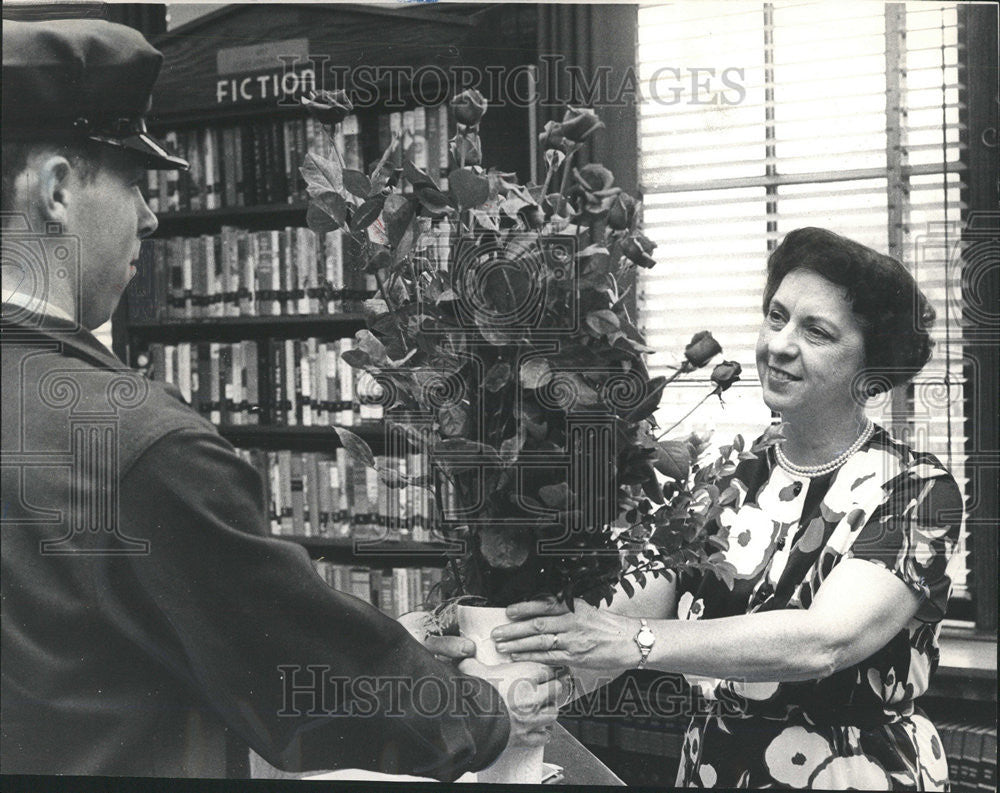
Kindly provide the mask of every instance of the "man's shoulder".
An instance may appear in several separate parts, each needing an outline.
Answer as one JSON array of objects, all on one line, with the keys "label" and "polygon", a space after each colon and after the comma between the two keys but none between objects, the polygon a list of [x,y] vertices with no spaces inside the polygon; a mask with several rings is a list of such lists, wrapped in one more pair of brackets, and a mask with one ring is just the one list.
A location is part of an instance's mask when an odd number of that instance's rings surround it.
[{"label": "man's shoulder", "polygon": [[215,427],[184,401],[180,392],[175,386],[149,379],[141,373],[122,366],[113,368],[74,354],[55,343],[25,348],[16,353],[6,344],[3,359],[5,426],[17,413],[34,414],[35,420],[21,425],[34,427],[33,436],[52,433],[63,437],[71,425],[80,421],[109,422],[116,426],[123,470],[146,449],[166,435],[181,430],[217,435]]}]

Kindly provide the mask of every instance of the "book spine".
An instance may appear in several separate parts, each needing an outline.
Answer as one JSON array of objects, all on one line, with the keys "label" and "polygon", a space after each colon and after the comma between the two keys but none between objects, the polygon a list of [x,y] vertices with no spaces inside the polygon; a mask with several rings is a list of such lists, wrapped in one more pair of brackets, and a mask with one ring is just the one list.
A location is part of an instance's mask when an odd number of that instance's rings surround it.
[{"label": "book spine", "polygon": [[297,314],[306,315],[317,312],[313,307],[313,299],[309,297],[309,292],[316,286],[315,275],[315,261],[310,259],[310,249],[309,240],[316,236],[307,228],[294,228],[295,249],[296,253],[295,258],[297,277],[297,289],[299,296],[297,302]]},{"label": "book spine", "polygon": [[203,208],[208,210],[217,209],[217,195],[215,191],[215,160],[214,135],[211,127],[207,127],[201,131],[200,145],[203,151],[204,163],[204,179]]},{"label": "book spine", "polygon": [[[162,183],[165,189],[166,204],[163,205],[163,195],[161,195],[161,205],[166,212],[179,211],[180,206],[178,188],[179,174],[182,172],[174,170],[164,172],[164,178]],[[165,142],[169,150],[179,153],[178,136],[176,130],[171,130],[165,133]]]},{"label": "book spine", "polygon": [[[449,159],[450,155],[449,142],[450,134],[449,125],[448,108],[447,104],[442,104],[436,108],[438,120],[438,141],[437,158],[438,182],[439,188],[446,192],[449,188],[447,176],[449,172]],[[434,157],[433,152],[429,156]]]},{"label": "book spine", "polygon": [[221,161],[223,188],[222,196],[224,197],[223,205],[227,207],[235,207],[237,203],[237,181],[235,171],[237,161],[235,151],[236,131],[234,127],[228,126],[221,131],[222,139],[222,157]]},{"label": "book spine", "polygon": [[251,232],[241,230],[238,234],[237,245],[240,274],[240,283],[238,293],[238,313],[242,316],[253,316],[257,314],[257,309],[255,301],[257,261],[258,257],[257,244],[257,236]]}]

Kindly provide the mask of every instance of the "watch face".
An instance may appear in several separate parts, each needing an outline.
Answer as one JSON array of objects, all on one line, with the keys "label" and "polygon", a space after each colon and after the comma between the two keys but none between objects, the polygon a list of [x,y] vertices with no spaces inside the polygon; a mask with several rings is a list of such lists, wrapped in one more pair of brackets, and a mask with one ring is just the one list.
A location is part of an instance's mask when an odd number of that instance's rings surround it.
[{"label": "watch face", "polygon": [[651,630],[647,628],[643,628],[638,633],[635,638],[639,644],[650,648],[655,642],[655,636]]}]

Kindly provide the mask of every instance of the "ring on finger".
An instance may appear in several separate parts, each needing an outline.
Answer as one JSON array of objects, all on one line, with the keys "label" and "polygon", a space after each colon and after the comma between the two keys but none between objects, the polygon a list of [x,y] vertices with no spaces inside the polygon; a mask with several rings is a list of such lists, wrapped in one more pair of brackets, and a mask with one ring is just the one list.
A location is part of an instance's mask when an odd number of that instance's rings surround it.
[{"label": "ring on finger", "polygon": [[558,646],[559,638],[558,634],[552,634],[552,639],[551,644],[549,648],[551,650],[555,650]]}]

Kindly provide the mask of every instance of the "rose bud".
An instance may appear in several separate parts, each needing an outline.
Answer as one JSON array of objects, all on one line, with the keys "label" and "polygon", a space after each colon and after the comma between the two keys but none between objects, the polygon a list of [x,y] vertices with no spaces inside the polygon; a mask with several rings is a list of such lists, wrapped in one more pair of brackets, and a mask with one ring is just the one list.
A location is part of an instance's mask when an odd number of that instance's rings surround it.
[{"label": "rose bud", "polygon": [[655,261],[650,255],[657,245],[639,232],[623,241],[622,248],[624,255],[631,261],[637,265],[646,268],[651,268],[655,265]]},{"label": "rose bud", "polygon": [[619,193],[614,199],[610,207],[606,222],[608,227],[613,230],[624,231],[630,228],[636,213],[638,203],[632,196],[626,193]]},{"label": "rose bud", "polygon": [[354,108],[345,91],[339,89],[335,91],[310,91],[309,97],[302,97],[300,101],[304,105],[315,120],[324,125],[334,126],[342,121],[351,114]]},{"label": "rose bud", "polygon": [[702,331],[695,334],[685,349],[684,354],[689,364],[695,368],[699,368],[705,365],[716,355],[722,352],[722,348],[709,331]]},{"label": "rose bud", "polygon": [[576,142],[582,142],[597,130],[604,127],[603,123],[592,109],[586,108],[575,108],[569,105],[562,122],[562,134],[567,138]]},{"label": "rose bud", "polygon": [[481,142],[478,134],[471,132],[464,132],[456,135],[450,142],[450,149],[453,162],[456,167],[482,164],[482,151]]},{"label": "rose bud", "polygon": [[457,122],[466,126],[474,126],[479,123],[486,111],[488,104],[486,99],[477,89],[467,89],[453,98],[450,103]]},{"label": "rose bud", "polygon": [[539,144],[542,148],[547,150],[554,149],[559,149],[565,140],[562,125],[554,121],[548,121],[545,125],[543,132],[539,134]]},{"label": "rose bud", "polygon": [[540,230],[544,224],[545,220],[544,212],[541,207],[536,204],[528,204],[520,208],[517,214],[527,228],[534,230]]},{"label": "rose bud", "polygon": [[727,390],[734,383],[739,380],[742,369],[740,363],[733,361],[725,361],[715,366],[711,374],[711,379],[716,385],[717,393]]}]

